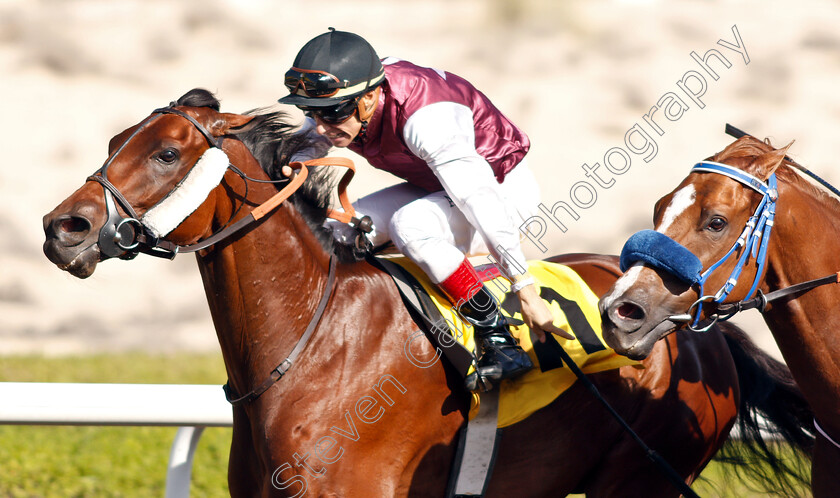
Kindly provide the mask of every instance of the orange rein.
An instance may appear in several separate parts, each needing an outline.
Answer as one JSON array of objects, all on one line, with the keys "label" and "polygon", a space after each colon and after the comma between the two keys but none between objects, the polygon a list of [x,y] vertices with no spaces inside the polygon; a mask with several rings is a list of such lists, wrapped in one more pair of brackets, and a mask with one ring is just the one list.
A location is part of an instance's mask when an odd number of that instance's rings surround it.
[{"label": "orange rein", "polygon": [[302,162],[295,161],[289,164],[292,169],[300,172],[289,180],[291,181],[277,193],[251,211],[248,216],[242,218],[206,239],[191,245],[181,246],[165,240],[155,240],[149,254],[163,257],[174,258],[177,253],[195,252],[211,246],[228,237],[234,233],[269,214],[299,189],[308,176],[308,170],[303,166],[341,166],[349,168],[339,183],[338,190],[339,199],[344,211],[329,210],[326,216],[362,229],[366,224],[355,218],[355,211],[347,196],[346,189],[355,173],[355,167],[352,160],[340,157],[307,160]]},{"label": "orange rein", "polygon": [[292,195],[304,182],[308,175],[308,169],[303,166],[342,166],[348,168],[338,185],[338,197],[344,212],[331,209],[326,213],[328,217],[348,224],[352,222],[355,216],[355,211],[349,200],[346,190],[355,173],[355,166],[352,160],[342,157],[327,157],[318,159],[313,159],[301,162],[297,161],[288,164],[292,169],[300,172],[291,179],[289,184],[284,187],[276,194],[250,212],[255,220],[258,220],[273,210]]}]

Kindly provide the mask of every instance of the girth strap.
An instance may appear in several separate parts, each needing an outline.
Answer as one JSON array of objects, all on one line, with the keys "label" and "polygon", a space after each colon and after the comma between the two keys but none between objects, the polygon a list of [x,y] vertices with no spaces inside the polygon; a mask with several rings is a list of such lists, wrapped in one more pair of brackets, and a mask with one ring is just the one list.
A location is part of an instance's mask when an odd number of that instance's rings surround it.
[{"label": "girth strap", "polygon": [[461,429],[459,436],[459,441],[447,491],[445,497],[452,498],[479,497],[484,496],[492,474],[502,430],[498,428],[498,414],[500,389],[496,388],[481,394],[481,400],[478,413],[474,419],[467,422],[466,426]]},{"label": "girth strap", "polygon": [[336,271],[336,257],[331,255],[329,265],[328,280],[322,297],[305,331],[291,352],[271,373],[260,385],[241,397],[235,398],[229,381],[223,387],[228,402],[235,406],[240,404],[252,402],[258,398],[275,383],[283,377],[296,360],[306,346],[318,325],[333,291]]},{"label": "girth strap", "polygon": [[817,432],[836,447],[840,450],[840,444],[836,441],[821,427],[816,418],[814,418],[814,425]]}]

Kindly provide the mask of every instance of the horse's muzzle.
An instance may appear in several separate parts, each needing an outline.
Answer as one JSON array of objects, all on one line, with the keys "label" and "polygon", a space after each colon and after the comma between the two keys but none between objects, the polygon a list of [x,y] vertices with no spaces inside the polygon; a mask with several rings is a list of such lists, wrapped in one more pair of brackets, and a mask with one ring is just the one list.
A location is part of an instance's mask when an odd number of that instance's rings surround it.
[{"label": "horse's muzzle", "polygon": [[43,221],[45,236],[43,251],[46,257],[61,269],[69,272],[79,278],[85,278],[91,275],[99,258],[99,252],[96,246],[97,235],[93,228],[91,220],[96,209],[96,204],[81,202],[74,205],[72,211],[63,213],[56,210],[44,216]]}]

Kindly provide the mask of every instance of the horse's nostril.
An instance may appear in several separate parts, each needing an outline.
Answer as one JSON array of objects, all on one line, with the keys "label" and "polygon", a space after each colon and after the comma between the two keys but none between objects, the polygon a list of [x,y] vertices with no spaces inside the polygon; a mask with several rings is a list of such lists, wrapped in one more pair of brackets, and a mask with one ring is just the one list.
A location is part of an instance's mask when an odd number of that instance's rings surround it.
[{"label": "horse's nostril", "polygon": [[623,302],[616,310],[619,317],[626,320],[640,320],[644,318],[645,314],[641,307],[635,304],[628,302]]},{"label": "horse's nostril", "polygon": [[77,245],[84,241],[90,233],[92,225],[86,217],[75,215],[64,215],[56,218],[50,223],[47,226],[46,232],[47,240],[53,240],[63,246],[70,247]]},{"label": "horse's nostril", "polygon": [[78,217],[70,217],[59,221],[59,231],[69,234],[83,232],[87,232],[90,228],[90,223],[86,219]]}]

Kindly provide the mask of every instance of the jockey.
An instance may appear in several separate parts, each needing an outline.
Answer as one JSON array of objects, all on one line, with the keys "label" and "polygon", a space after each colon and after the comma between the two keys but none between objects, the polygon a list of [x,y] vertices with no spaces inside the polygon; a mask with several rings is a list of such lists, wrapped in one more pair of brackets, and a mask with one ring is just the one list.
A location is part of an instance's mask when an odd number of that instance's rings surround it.
[{"label": "jockey", "polygon": [[[528,137],[510,121],[485,96],[465,80],[453,74],[389,57],[381,61],[371,45],[359,35],[333,30],[313,38],[301,49],[284,79],[290,93],[278,102],[297,106],[308,116],[302,132],[316,131],[336,147],[346,147],[364,157],[372,166],[389,172],[407,181],[361,198],[354,205],[359,217],[369,215],[375,228],[369,238],[375,247],[390,241],[425,272],[459,310],[461,316],[475,326],[478,348],[477,374],[466,377],[467,389],[488,388],[502,380],[518,376],[533,368],[530,358],[514,340],[494,298],[482,283],[466,255],[491,252],[519,299],[524,322],[544,341],[544,330],[571,339],[570,335],[553,324],[553,315],[539,296],[533,280],[528,274],[517,227],[535,212],[539,201],[538,186],[524,159],[530,145]],[[346,225],[336,225],[333,233],[340,241],[353,243],[357,232]]]}]

